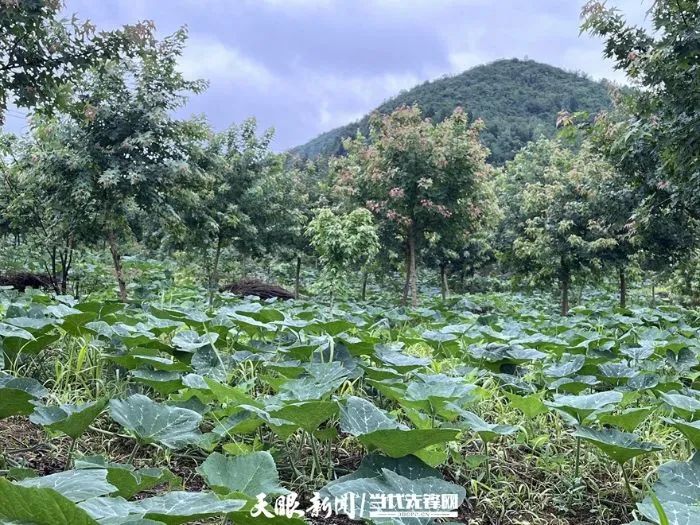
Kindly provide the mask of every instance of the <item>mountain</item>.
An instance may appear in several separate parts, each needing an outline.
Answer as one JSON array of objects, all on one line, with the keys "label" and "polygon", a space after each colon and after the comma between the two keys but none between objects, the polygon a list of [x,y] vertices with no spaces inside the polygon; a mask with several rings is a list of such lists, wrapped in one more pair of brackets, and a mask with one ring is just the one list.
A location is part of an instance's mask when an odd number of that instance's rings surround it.
[{"label": "mountain", "polygon": [[[481,138],[491,151],[490,161],[495,164],[502,164],[513,157],[526,143],[543,135],[550,137],[555,133],[556,114],[561,110],[597,112],[610,107],[611,101],[605,81],[596,82],[579,73],[570,72],[530,60],[507,59],[476,67],[457,75],[426,82],[402,93],[380,105],[376,111],[387,113],[402,105],[418,104],[426,116],[438,121],[444,119],[458,106],[465,108],[471,118],[481,118],[487,123]],[[360,120],[324,133],[303,145],[293,148],[290,152],[304,158],[342,154],[342,139],[355,135],[358,129],[365,135],[368,131],[368,115]]]}]

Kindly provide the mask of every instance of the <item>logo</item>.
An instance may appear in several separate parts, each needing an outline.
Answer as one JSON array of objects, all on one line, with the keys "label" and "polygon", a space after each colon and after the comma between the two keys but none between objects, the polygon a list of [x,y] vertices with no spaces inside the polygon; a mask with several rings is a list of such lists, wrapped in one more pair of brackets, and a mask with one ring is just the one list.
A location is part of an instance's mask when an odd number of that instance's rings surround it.
[{"label": "logo", "polygon": [[251,517],[272,517],[300,518],[307,516],[317,518],[328,518],[335,514],[344,514],[350,519],[373,518],[400,518],[405,517],[428,518],[454,518],[458,516],[457,509],[460,502],[458,494],[429,494],[383,493],[346,493],[332,497],[323,496],[318,492],[314,492],[308,508],[302,509],[296,492],[290,492],[276,498],[272,508],[266,501],[267,494],[263,493],[257,494],[257,500],[250,512]]}]

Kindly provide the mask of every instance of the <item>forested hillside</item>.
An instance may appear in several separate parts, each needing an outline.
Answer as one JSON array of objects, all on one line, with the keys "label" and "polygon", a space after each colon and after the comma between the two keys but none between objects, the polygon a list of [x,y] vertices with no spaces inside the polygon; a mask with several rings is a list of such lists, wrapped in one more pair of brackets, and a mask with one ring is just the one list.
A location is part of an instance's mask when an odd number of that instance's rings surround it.
[{"label": "forested hillside", "polygon": [[[472,118],[482,118],[487,125],[482,135],[483,142],[491,151],[491,163],[500,164],[513,158],[516,152],[526,144],[542,135],[550,137],[554,134],[556,115],[560,110],[596,112],[611,105],[605,82],[595,82],[584,76],[530,60],[510,59],[476,67],[460,74],[424,83],[400,94],[379,106],[376,110],[386,114],[403,105],[419,105],[426,116],[438,121],[444,120],[458,106],[464,107]],[[293,149],[292,153],[308,158],[324,155],[334,155],[342,151],[342,139],[354,136],[358,128],[366,135],[369,128],[369,115],[358,121],[326,132],[307,143]]]}]

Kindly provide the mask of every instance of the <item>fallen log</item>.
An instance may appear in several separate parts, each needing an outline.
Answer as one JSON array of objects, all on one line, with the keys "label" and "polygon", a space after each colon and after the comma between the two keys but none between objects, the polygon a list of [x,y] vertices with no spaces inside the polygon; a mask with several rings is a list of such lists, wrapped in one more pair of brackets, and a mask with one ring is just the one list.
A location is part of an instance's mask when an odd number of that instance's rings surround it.
[{"label": "fallen log", "polygon": [[285,300],[294,299],[294,294],[278,285],[267,283],[258,279],[249,278],[243,279],[235,283],[225,285],[220,288],[220,292],[227,292],[242,296],[256,296],[262,299],[278,298]]},{"label": "fallen log", "polygon": [[0,286],[10,286],[23,293],[27,288],[44,289],[52,288],[51,280],[48,275],[29,272],[9,272],[4,274],[0,274]]}]

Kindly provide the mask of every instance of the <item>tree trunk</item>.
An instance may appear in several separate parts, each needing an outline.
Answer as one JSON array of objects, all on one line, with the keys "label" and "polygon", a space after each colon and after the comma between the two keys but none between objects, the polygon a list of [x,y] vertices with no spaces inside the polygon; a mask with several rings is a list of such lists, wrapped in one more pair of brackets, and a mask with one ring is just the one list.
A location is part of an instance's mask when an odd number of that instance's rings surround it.
[{"label": "tree trunk", "polygon": [[418,305],[417,288],[416,252],[416,241],[414,227],[412,224],[409,231],[409,285],[411,297],[411,303],[414,307]]},{"label": "tree trunk", "polygon": [[403,290],[402,300],[401,305],[407,305],[410,282],[410,253],[408,245],[408,241],[406,246],[405,263],[405,280]]},{"label": "tree trunk", "polygon": [[567,316],[569,312],[569,295],[571,275],[570,274],[570,270],[567,264],[562,260],[561,262],[560,275],[561,297],[561,316]]},{"label": "tree trunk", "polygon": [[652,281],[651,288],[651,306],[654,307],[655,307],[656,303],[655,292],[655,283],[656,282]]},{"label": "tree trunk", "polygon": [[626,303],[627,287],[625,271],[624,267],[619,267],[619,292],[620,308],[626,308]]},{"label": "tree trunk", "polygon": [[209,306],[212,306],[214,297],[214,295],[218,289],[219,275],[219,265],[220,257],[222,246],[222,240],[220,234],[217,238],[217,242],[210,276],[209,289]]},{"label": "tree trunk", "polygon": [[115,274],[119,289],[119,297],[122,302],[127,302],[128,297],[121,259],[114,232],[110,229],[108,232],[107,240],[109,245],[110,251],[112,257]]},{"label": "tree trunk", "polygon": [[442,299],[444,300],[448,297],[450,292],[448,283],[446,265],[444,264],[440,264],[440,279],[441,291]]},{"label": "tree trunk", "polygon": [[366,300],[366,294],[368,281],[369,273],[366,269],[363,272],[362,279],[361,298],[362,302]]},{"label": "tree trunk", "polygon": [[44,263],[44,266],[48,274],[53,289],[56,294],[60,294],[61,293],[59,284],[57,268],[57,256],[56,247],[52,246],[49,252],[50,267]]},{"label": "tree trunk", "polygon": [[300,255],[297,255],[296,259],[295,282],[294,293],[295,299],[299,299],[300,293],[300,279],[301,265],[302,263]]},{"label": "tree trunk", "polygon": [[74,242],[71,234],[67,240],[64,248],[60,256],[61,264],[61,280],[60,285],[62,294],[66,294],[68,289],[68,281],[70,269],[72,265]]}]

